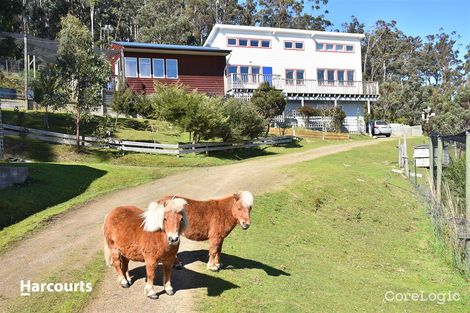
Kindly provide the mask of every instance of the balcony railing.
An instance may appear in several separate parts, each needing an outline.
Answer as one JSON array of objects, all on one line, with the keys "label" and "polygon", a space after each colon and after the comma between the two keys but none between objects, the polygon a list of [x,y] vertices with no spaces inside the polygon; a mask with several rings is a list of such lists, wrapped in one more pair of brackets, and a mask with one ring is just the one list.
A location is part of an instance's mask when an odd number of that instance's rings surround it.
[{"label": "balcony railing", "polygon": [[279,89],[288,94],[327,94],[350,95],[379,95],[379,91],[378,82],[352,81],[340,81],[336,80],[332,81],[323,80],[301,79],[290,79],[282,78],[278,75],[252,74],[230,74],[226,76],[226,92],[237,90],[252,90],[257,88],[261,82],[267,82],[277,89]]}]

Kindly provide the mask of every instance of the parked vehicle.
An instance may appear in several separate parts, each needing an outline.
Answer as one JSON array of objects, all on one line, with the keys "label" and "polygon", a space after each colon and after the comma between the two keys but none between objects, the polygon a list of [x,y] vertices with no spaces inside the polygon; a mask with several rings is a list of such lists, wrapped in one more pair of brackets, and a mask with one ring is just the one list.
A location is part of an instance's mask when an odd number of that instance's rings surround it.
[{"label": "parked vehicle", "polygon": [[374,136],[378,136],[382,135],[387,137],[391,137],[392,131],[391,127],[387,122],[379,120],[374,120],[370,122],[368,126],[371,127],[371,134]]}]

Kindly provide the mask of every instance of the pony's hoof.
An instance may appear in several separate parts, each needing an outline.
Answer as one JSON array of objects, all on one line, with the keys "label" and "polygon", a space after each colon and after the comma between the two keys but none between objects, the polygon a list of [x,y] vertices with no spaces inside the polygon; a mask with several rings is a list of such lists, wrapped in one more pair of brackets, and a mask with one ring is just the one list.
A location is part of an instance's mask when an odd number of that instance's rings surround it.
[{"label": "pony's hoof", "polygon": [[208,269],[211,271],[215,272],[219,271],[219,267],[216,265],[211,265],[213,266],[208,266]]},{"label": "pony's hoof", "polygon": [[183,267],[182,263],[176,263],[176,265],[175,263],[173,267],[177,270],[181,270],[184,269],[184,265]]},{"label": "pony's hoof", "polygon": [[159,297],[160,296],[156,293],[152,293],[154,294],[148,294],[147,297],[153,300],[157,300]]},{"label": "pony's hoof", "polygon": [[173,289],[167,289],[169,290],[165,290],[166,294],[170,296],[173,296],[174,294],[174,293]]},{"label": "pony's hoof", "polygon": [[121,286],[124,288],[128,288],[132,285],[128,282],[124,283],[121,283]]}]

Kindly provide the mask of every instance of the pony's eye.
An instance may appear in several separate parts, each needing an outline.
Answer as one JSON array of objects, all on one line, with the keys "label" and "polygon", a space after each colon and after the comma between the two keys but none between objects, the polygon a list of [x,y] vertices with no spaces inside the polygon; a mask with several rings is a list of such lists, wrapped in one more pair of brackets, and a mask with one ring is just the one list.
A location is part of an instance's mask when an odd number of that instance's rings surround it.
[{"label": "pony's eye", "polygon": [[165,218],[162,220],[165,222],[168,220]]}]

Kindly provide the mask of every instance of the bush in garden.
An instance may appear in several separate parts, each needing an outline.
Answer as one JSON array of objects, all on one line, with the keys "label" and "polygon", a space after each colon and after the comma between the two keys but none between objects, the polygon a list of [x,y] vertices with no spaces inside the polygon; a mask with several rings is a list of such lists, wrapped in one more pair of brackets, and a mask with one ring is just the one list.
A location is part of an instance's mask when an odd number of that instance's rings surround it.
[{"label": "bush in garden", "polygon": [[222,110],[226,118],[226,122],[221,131],[220,137],[225,141],[237,141],[256,138],[262,134],[266,127],[266,122],[262,116],[257,111],[255,107],[248,102],[245,102],[234,98],[230,98],[223,103]]}]

